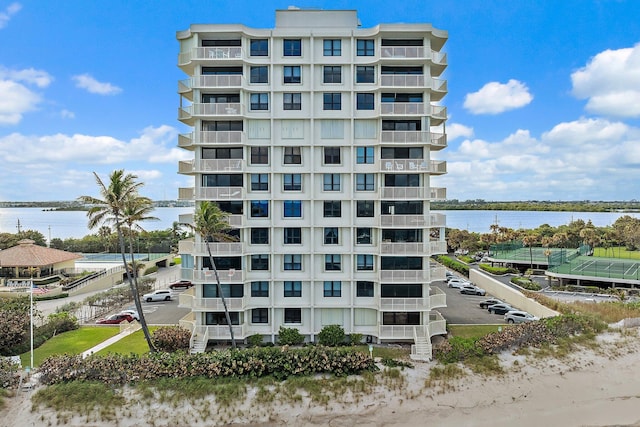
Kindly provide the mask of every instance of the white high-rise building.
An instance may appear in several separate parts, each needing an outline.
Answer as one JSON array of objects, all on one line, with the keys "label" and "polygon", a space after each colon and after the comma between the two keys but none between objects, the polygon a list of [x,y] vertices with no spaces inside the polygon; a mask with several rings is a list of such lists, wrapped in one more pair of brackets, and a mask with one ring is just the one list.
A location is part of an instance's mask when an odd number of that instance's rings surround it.
[{"label": "white high-rise building", "polygon": [[[192,129],[179,137],[178,146],[193,153],[193,160],[179,162],[179,173],[195,177],[193,187],[179,189],[180,200],[213,201],[230,214],[229,222],[237,230],[239,242],[211,244],[237,340],[261,333],[265,341],[277,341],[279,327],[296,328],[312,342],[325,325],[337,324],[370,342],[413,342],[413,358],[431,358],[431,336],[445,333],[445,320],[433,309],[446,306],[445,294],[430,283],[444,278],[444,269],[430,262],[431,255],[445,253],[445,215],[430,213],[430,201],[445,199],[445,189],[433,186],[432,177],[446,173],[446,163],[431,156],[446,146],[446,108],[439,103],[447,92],[447,82],[440,78],[448,62],[442,50],[448,34],[427,24],[385,24],[362,29],[355,10],[277,10],[275,29],[258,29],[226,24],[196,25],[176,34],[180,44],[178,64],[188,77],[177,84],[180,97],[179,120]],[[193,346],[202,349],[208,341],[229,341],[230,335],[204,243],[197,235],[193,241],[180,242],[183,278],[193,280],[196,286],[180,295],[180,305],[193,311],[180,322],[193,332]],[[187,215],[181,221],[193,221]]]}]

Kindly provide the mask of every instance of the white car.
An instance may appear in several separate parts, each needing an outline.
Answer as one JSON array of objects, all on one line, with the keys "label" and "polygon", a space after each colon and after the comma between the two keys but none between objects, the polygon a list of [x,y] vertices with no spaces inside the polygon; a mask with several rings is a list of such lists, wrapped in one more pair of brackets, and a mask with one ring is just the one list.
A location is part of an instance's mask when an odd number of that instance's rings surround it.
[{"label": "white car", "polygon": [[158,301],[170,301],[172,297],[172,291],[167,289],[163,289],[159,290],[156,290],[150,293],[142,295],[142,300],[147,302]]},{"label": "white car", "polygon": [[120,314],[129,314],[134,320],[139,321],[140,319],[140,317],[137,311],[133,309],[132,309],[121,310]]},{"label": "white car", "polygon": [[466,280],[458,278],[452,278],[454,279],[450,279],[447,283],[448,287],[453,288],[460,288],[464,285],[472,285],[472,283]]},{"label": "white car", "polygon": [[539,320],[539,318],[527,312],[515,310],[507,312],[504,316],[504,320],[508,323],[524,323],[531,322]]},{"label": "white car", "polygon": [[486,291],[485,290],[471,284],[465,284],[460,287],[460,293],[462,294],[475,295],[482,296],[486,295]]}]

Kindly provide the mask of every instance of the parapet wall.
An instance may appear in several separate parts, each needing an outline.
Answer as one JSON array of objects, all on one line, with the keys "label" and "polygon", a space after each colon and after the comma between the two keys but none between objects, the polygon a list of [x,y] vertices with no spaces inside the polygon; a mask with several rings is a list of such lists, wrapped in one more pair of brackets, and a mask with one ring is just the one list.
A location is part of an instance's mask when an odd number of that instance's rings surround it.
[{"label": "parapet wall", "polygon": [[523,293],[506,285],[488,274],[475,269],[470,269],[469,272],[471,281],[478,286],[484,289],[489,293],[507,303],[521,310],[526,311],[540,318],[557,316],[559,313],[541,304],[536,301],[526,297]]}]

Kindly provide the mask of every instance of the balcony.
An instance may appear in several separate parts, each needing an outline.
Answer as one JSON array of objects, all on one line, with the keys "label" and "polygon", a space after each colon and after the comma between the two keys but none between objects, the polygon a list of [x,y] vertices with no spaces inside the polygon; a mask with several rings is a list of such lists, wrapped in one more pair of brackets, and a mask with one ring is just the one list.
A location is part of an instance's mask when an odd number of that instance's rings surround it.
[{"label": "balcony", "polygon": [[178,218],[178,222],[181,224],[193,224],[194,220],[194,214],[192,213],[188,213],[186,214],[179,214]]},{"label": "balcony", "polygon": [[435,213],[430,213],[429,219],[429,223],[428,227],[433,227],[431,228],[440,227],[445,227],[446,225],[446,216],[445,214]]},{"label": "balcony", "polygon": [[380,227],[384,227],[389,228],[393,227],[404,228],[408,227],[413,228],[424,227],[426,224],[425,215],[379,215],[380,221]]},{"label": "balcony", "polygon": [[439,254],[446,254],[447,252],[447,245],[446,241],[433,241],[429,242],[430,255]]},{"label": "balcony", "polygon": [[244,197],[244,191],[242,187],[200,187],[195,192],[195,198],[198,200],[242,200]]},{"label": "balcony", "polygon": [[433,101],[439,101],[447,94],[448,90],[447,81],[442,79],[430,79],[431,99]]},{"label": "balcony", "polygon": [[429,278],[431,282],[442,280],[445,280],[446,276],[446,268],[435,263],[434,263],[430,266],[429,270],[430,278]]},{"label": "balcony", "polygon": [[388,340],[409,339],[414,340],[414,327],[418,325],[380,325],[379,328],[378,338],[382,340]]},{"label": "balcony", "polygon": [[185,188],[178,188],[178,199],[181,200],[194,200],[195,193],[195,189],[192,187],[189,187]]},{"label": "balcony", "polygon": [[430,201],[438,201],[445,200],[446,198],[446,188],[433,188],[433,187],[429,189],[430,191],[429,197]]},{"label": "balcony", "polygon": [[[208,339],[229,340],[231,337],[229,331],[229,327],[226,325],[206,325]],[[232,327],[235,340],[236,339],[245,339],[245,325],[234,325]]]},{"label": "balcony", "polygon": [[429,310],[429,299],[425,298],[380,298],[379,305],[379,310],[386,311],[422,311]]},{"label": "balcony", "polygon": [[380,81],[380,87],[425,87],[425,75],[397,74],[386,74],[381,76]]},{"label": "balcony", "polygon": [[430,138],[430,133],[426,131],[381,131],[380,137],[381,143],[397,143],[401,144],[412,143],[429,143],[431,139]]},{"label": "balcony", "polygon": [[379,273],[379,282],[397,282],[401,283],[408,282],[420,282],[428,279],[428,272],[421,270],[381,270]]},{"label": "balcony", "polygon": [[227,216],[227,220],[230,226],[236,228],[243,227],[244,225],[244,215],[240,214],[231,214]]},{"label": "balcony", "polygon": [[380,187],[380,198],[386,200],[408,200],[425,199],[425,187]]},{"label": "balcony", "polygon": [[[188,308],[197,311],[224,311],[224,306],[220,298],[205,298],[197,297],[186,292],[179,295],[179,308]],[[228,310],[233,311],[243,311],[245,308],[245,298],[225,298]]]},{"label": "balcony", "polygon": [[180,240],[178,244],[178,253],[183,254],[192,254],[193,252],[194,243],[192,238],[188,239]]},{"label": "balcony", "polygon": [[413,58],[420,59],[426,59],[430,57],[429,50],[422,46],[381,46],[380,51],[380,58],[390,58],[409,59]]},{"label": "balcony", "polygon": [[179,107],[178,114],[178,119],[184,123],[193,126],[195,123],[195,118],[198,117],[204,118],[211,117],[237,117],[242,116],[243,112],[242,105],[239,103],[195,103],[191,105]]},{"label": "balcony", "polygon": [[178,57],[178,66],[188,65],[191,62],[197,60],[236,60],[242,58],[242,47],[197,47],[185,52],[180,53]]},{"label": "balcony", "polygon": [[195,148],[192,136],[193,136],[192,132],[187,134],[180,134],[178,137],[178,147],[193,151]]},{"label": "balcony", "polygon": [[447,306],[446,299],[446,293],[440,289],[436,287],[431,287],[429,298],[429,309],[433,309],[438,308],[445,307]]},{"label": "balcony", "polygon": [[446,161],[427,161],[423,159],[380,159],[380,170],[384,172],[427,172],[434,175],[446,174]]},{"label": "balcony", "polygon": [[[211,253],[217,256],[242,255],[243,251],[243,243],[239,242],[210,242],[209,246]],[[206,243],[202,242],[200,243],[195,243],[193,249],[195,255],[208,255],[208,251]]]},{"label": "balcony", "polygon": [[429,336],[432,337],[436,335],[447,335],[446,325],[446,321],[440,313],[436,312],[429,313]]},{"label": "balcony", "polygon": [[423,242],[382,242],[379,247],[380,255],[421,255],[425,254],[425,246]]},{"label": "balcony", "polygon": [[[219,277],[221,282],[225,283],[234,282],[243,282],[243,271],[234,269],[228,270],[218,270]],[[211,282],[215,280],[215,275],[213,270],[193,270],[193,280],[197,282]]]},{"label": "balcony", "polygon": [[200,131],[196,133],[196,140],[198,144],[221,144],[226,143],[237,144],[244,143],[245,139],[244,131]]},{"label": "balcony", "polygon": [[447,144],[447,138],[445,133],[437,133],[433,132],[432,134],[431,132],[430,143],[430,149],[433,151],[438,151],[444,148],[446,148]]},{"label": "balcony", "polygon": [[397,115],[401,116],[414,115],[424,115],[427,110],[427,104],[420,102],[382,102],[381,105],[381,115]]},{"label": "balcony", "polygon": [[240,88],[243,84],[243,77],[241,74],[219,75],[200,75],[194,76],[190,79],[188,79],[191,88],[205,89],[214,88]]},{"label": "balcony", "polygon": [[244,168],[244,161],[241,159],[206,159],[200,160],[179,161],[178,173],[182,174],[191,175],[197,172],[207,173],[212,172],[229,171],[242,172]]}]

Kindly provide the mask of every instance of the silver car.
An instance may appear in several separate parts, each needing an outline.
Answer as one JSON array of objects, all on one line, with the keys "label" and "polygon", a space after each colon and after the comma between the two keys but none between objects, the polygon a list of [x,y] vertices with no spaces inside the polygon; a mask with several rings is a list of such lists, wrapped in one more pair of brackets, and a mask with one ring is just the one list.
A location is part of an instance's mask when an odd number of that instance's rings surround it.
[{"label": "silver car", "polygon": [[515,310],[505,313],[504,318],[505,322],[513,324],[516,323],[526,323],[535,321],[539,320],[539,318],[527,312]]},{"label": "silver car", "polygon": [[147,302],[158,301],[167,301],[171,300],[172,296],[172,291],[167,289],[160,289],[144,295],[142,296],[142,300]]}]

